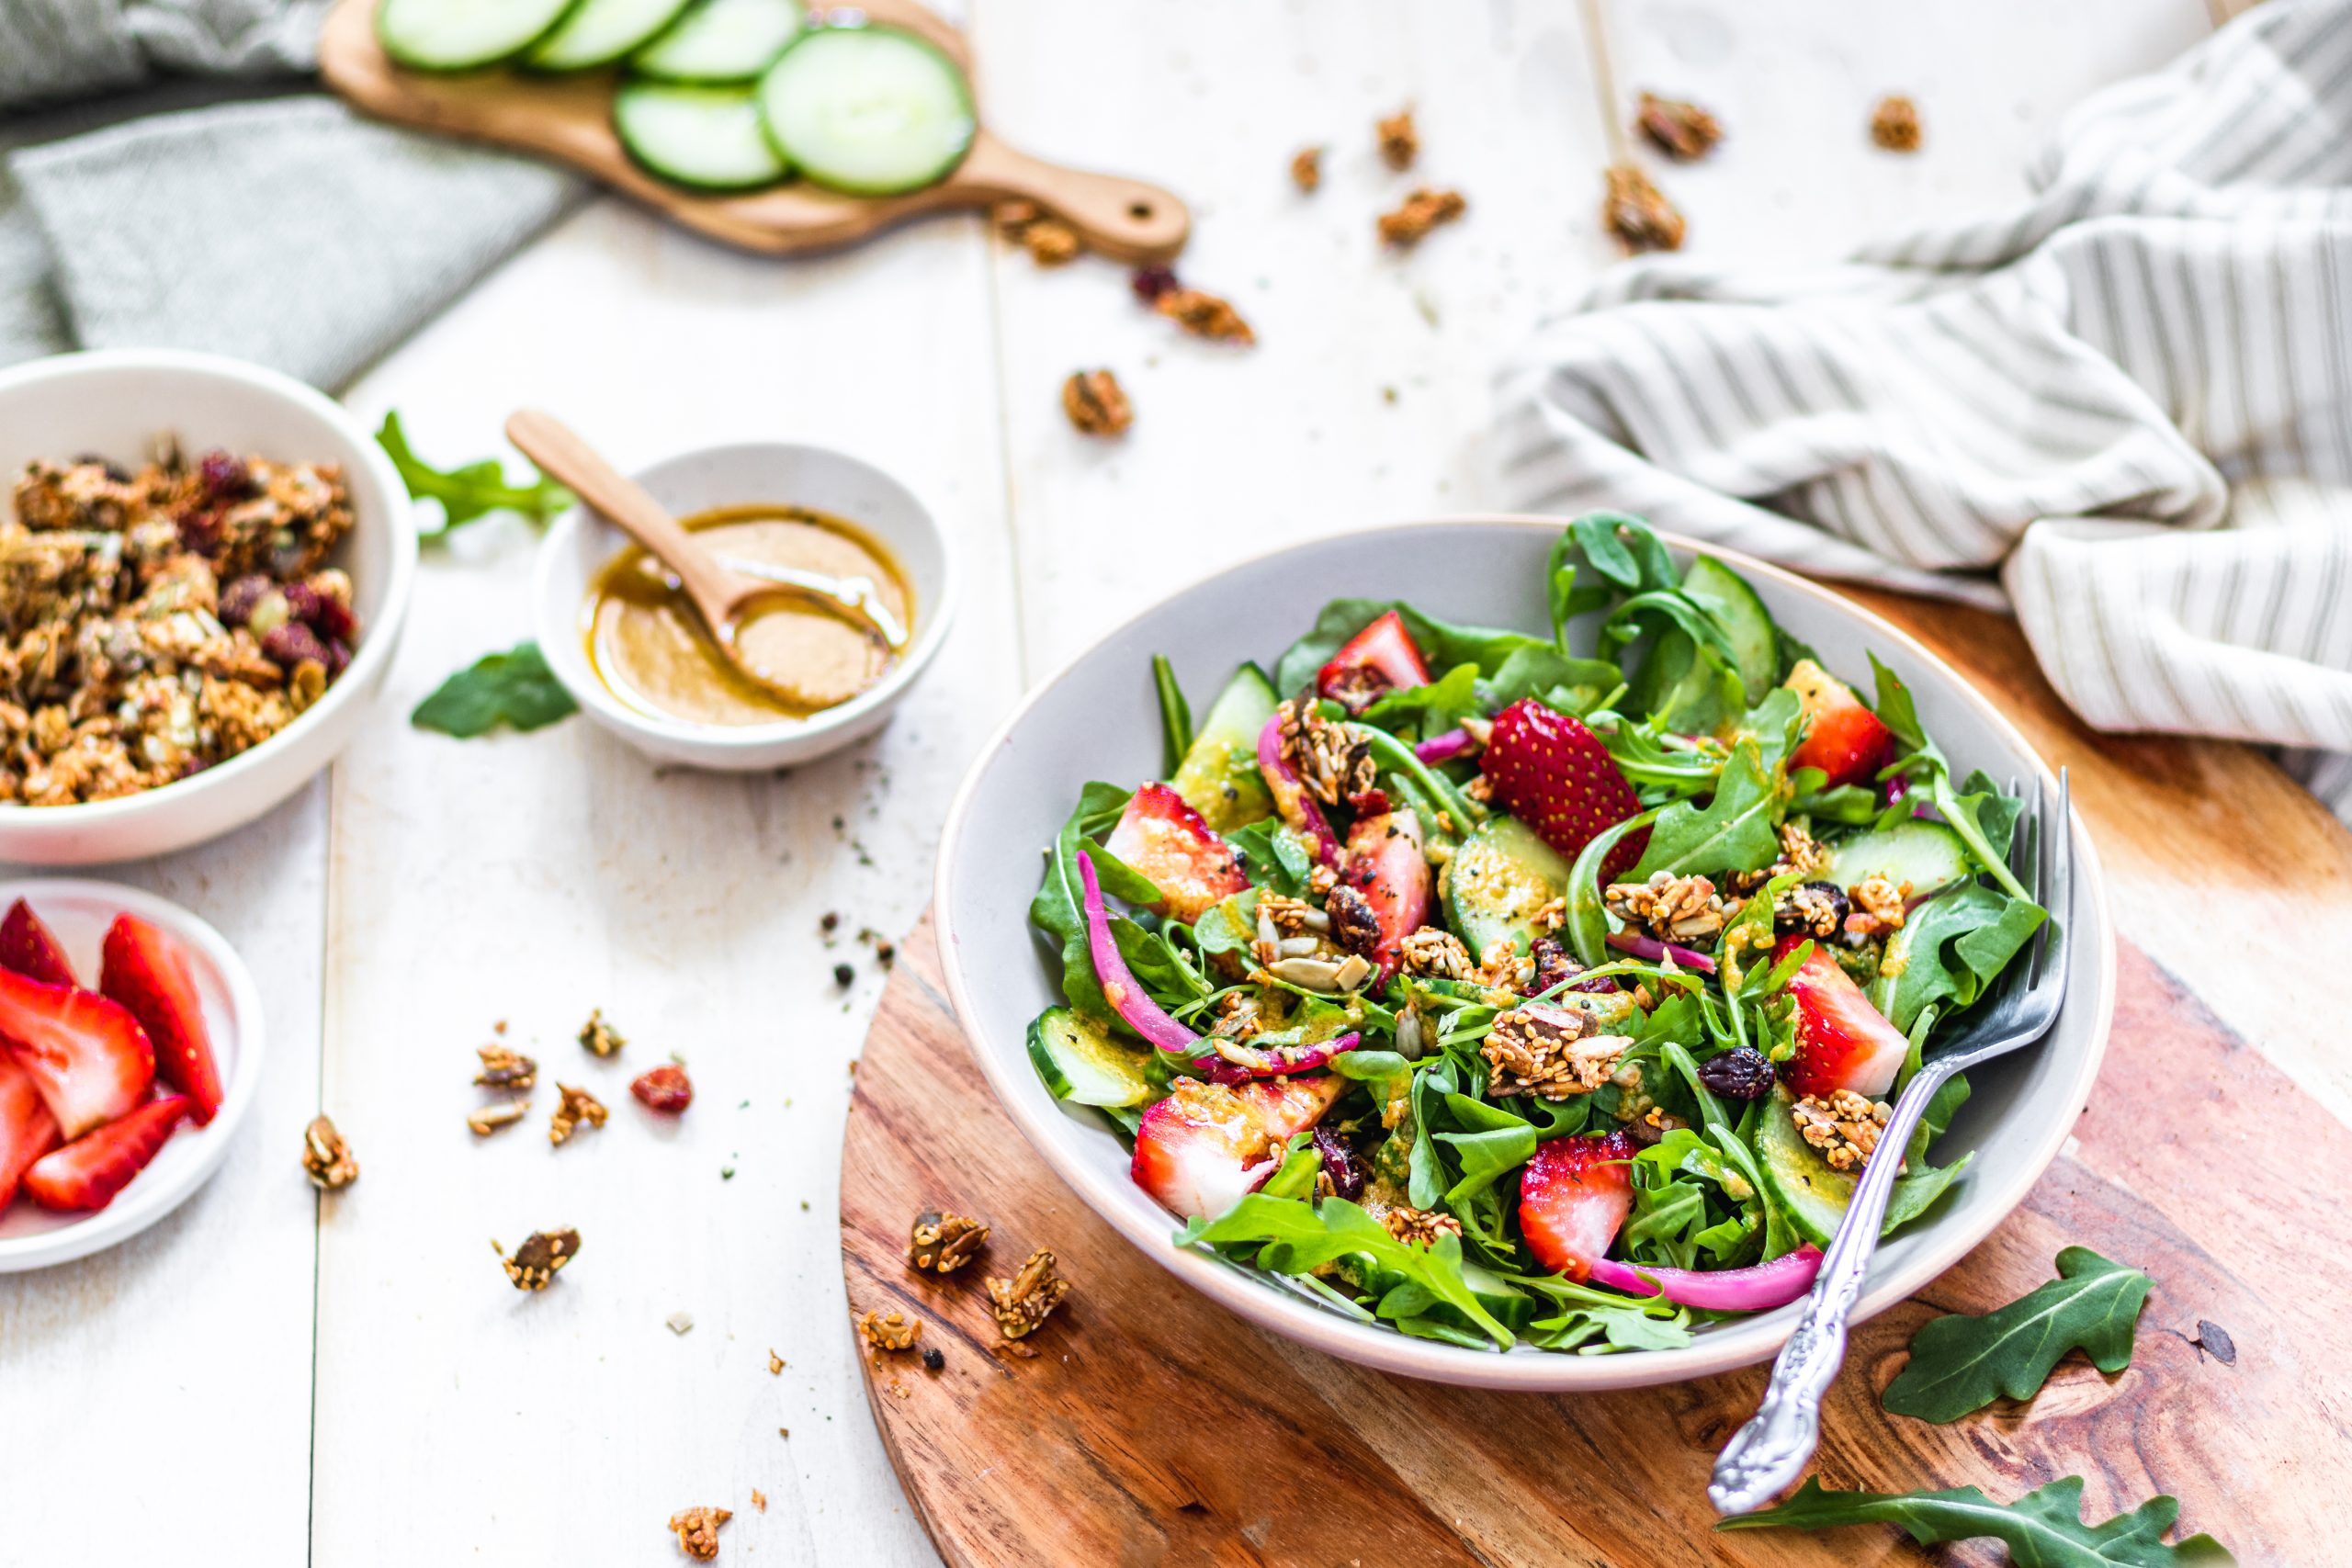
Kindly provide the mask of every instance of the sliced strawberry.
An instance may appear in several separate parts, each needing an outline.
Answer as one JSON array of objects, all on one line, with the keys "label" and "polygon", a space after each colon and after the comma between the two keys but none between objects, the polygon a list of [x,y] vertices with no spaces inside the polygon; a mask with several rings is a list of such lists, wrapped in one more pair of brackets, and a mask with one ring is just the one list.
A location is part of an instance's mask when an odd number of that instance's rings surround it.
[{"label": "sliced strawberry", "polygon": [[194,1101],[193,1116],[199,1125],[208,1124],[221,1104],[222,1089],[194,976],[185,953],[175,940],[150,923],[127,913],[119,917],[104,936],[100,991],[127,1009],[145,1031],[154,1049],[156,1073]]},{"label": "sliced strawberry", "polygon": [[45,985],[0,969],[0,1040],[34,1080],[65,1139],[72,1139],[126,1113],[142,1099],[155,1076],[153,1049],[143,1029],[127,1010],[103,996],[72,987]]},{"label": "sliced strawberry", "polygon": [[1378,940],[1369,956],[1379,967],[1374,987],[1396,973],[1402,942],[1426,923],[1430,902],[1431,873],[1425,852],[1422,829],[1415,811],[1405,809],[1358,819],[1349,834],[1342,861],[1341,883],[1358,891],[1369,906],[1378,927]]},{"label": "sliced strawberry", "polygon": [[1164,897],[1159,911],[1188,923],[1222,898],[1250,886],[1237,854],[1174,789],[1161,784],[1148,784],[1135,792],[1104,845],[1114,856],[1152,882]]},{"label": "sliced strawberry", "polygon": [[1374,619],[1351,637],[1317,673],[1317,689],[1321,696],[1338,701],[1352,712],[1361,712],[1390,690],[1430,684],[1430,672],[1398,614],[1392,610]]},{"label": "sliced strawberry", "polygon": [[1790,770],[1811,766],[1826,773],[1828,786],[1866,783],[1893,759],[1895,742],[1892,732],[1858,697],[1852,689],[1811,660],[1799,660],[1784,684],[1797,693],[1805,720],[1804,737],[1788,760]]},{"label": "sliced strawberry", "polygon": [[1234,1087],[1188,1078],[1142,1114],[1130,1170],[1135,1182],[1172,1212],[1191,1217],[1220,1213],[1261,1184],[1279,1166],[1283,1140],[1314,1125],[1341,1093],[1347,1081],[1328,1074],[1306,1077],[1268,1079]]},{"label": "sliced strawberry", "polygon": [[1604,1257],[1633,1206],[1630,1161],[1639,1148],[1623,1129],[1602,1135],[1571,1135],[1542,1142],[1521,1172],[1519,1213],[1522,1234],[1531,1251],[1543,1266],[1581,1281],[1589,1276],[1593,1264]]},{"label": "sliced strawberry", "polygon": [[193,1108],[188,1097],[174,1094],[149,1102],[40,1158],[24,1174],[23,1190],[40,1206],[53,1210],[91,1211],[102,1209],[150,1162]]},{"label": "sliced strawberry", "polygon": [[[1496,801],[1534,830],[1552,849],[1572,859],[1598,834],[1641,811],[1639,799],[1600,739],[1580,721],[1532,699],[1521,699],[1498,714],[1480,765]],[[1601,882],[1612,882],[1637,863],[1648,840],[1646,828],[1626,834],[1601,867]]]},{"label": "sliced strawberry", "polygon": [[[1781,1077],[1799,1095],[1827,1096],[1844,1089],[1874,1100],[1890,1090],[1908,1053],[1908,1039],[1871,1005],[1866,994],[1826,951],[1817,947],[1790,979],[1787,989],[1795,1001],[1797,1046],[1794,1055],[1779,1067]],[[1776,964],[1804,939],[1792,936],[1781,943],[1774,955]]]},{"label": "sliced strawberry", "polygon": [[17,898],[0,919],[0,966],[45,984],[72,987],[79,984],[54,934],[23,898]]},{"label": "sliced strawberry", "polygon": [[17,1066],[6,1048],[0,1048],[0,1212],[6,1211],[26,1169],[62,1141],[61,1134],[33,1078]]}]

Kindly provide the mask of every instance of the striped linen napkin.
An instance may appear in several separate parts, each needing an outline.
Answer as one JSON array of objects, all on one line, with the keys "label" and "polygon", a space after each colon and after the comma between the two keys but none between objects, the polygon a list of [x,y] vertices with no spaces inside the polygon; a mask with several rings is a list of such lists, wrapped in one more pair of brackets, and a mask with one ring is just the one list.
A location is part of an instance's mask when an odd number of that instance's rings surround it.
[{"label": "striped linen napkin", "polygon": [[2012,213],[1889,238],[1838,266],[1772,276],[1663,256],[1615,268],[1577,310],[1544,324],[1499,375],[1501,486],[1520,506],[1555,513],[1608,506],[1806,571],[2013,609],[2052,684],[2095,728],[2214,735],[2277,745],[2292,771],[2352,821],[2352,0],[2270,0],[2231,23],[2168,71],[2104,89],[2068,116],[2030,173],[2036,195]]}]

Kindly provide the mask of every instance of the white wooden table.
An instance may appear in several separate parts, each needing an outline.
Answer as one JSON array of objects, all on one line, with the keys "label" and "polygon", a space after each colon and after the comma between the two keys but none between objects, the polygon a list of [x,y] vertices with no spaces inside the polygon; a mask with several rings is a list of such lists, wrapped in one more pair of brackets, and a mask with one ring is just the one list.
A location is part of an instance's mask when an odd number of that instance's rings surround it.
[{"label": "white wooden table", "polygon": [[[628,467],[697,443],[770,436],[837,444],[895,470],[931,500],[967,551],[971,590],[950,648],[893,728],[873,744],[786,775],[733,779],[658,770],[585,724],[463,744],[410,729],[401,716],[451,668],[527,636],[531,530],[506,518],[429,552],[382,716],[324,783],[234,839],[120,874],[183,900],[219,924],[254,962],[276,1039],[261,1104],[219,1178],[174,1218],[108,1255],[0,1283],[0,1558],[258,1564],[675,1562],[664,1518],[694,1503],[733,1507],[721,1560],[834,1566],[932,1561],[870,1427],[847,1334],[835,1221],[840,1127],[851,1067],[881,978],[855,931],[903,931],[922,908],[943,808],[971,751],[1024,688],[1166,590],[1274,543],[1370,522],[1487,504],[1487,373],[1538,315],[1573,300],[1611,253],[1593,218],[1602,146],[1573,0],[1435,6],[1396,0],[1205,0],[1148,8],[1068,0],[983,0],[970,17],[989,116],[1023,146],[1167,182],[1195,203],[1186,277],[1234,298],[1263,339],[1248,352],[1183,339],[1133,301],[1123,269],[1094,261],[1045,272],[968,218],[931,221],[844,255],[783,265],[729,253],[607,200],[581,212],[476,290],[350,391],[363,417],[398,407],[418,448],[447,461],[496,450],[503,416],[526,402],[558,411]],[[2165,62],[2207,30],[2204,0],[1994,0],[1933,8],[1849,0],[1624,0],[1618,23],[1626,85],[1693,96],[1723,116],[1731,136],[1712,163],[1664,175],[1701,255],[1820,259],[1879,228],[2015,197],[2027,152],[2088,88]],[[512,1041],[615,1105],[613,1124],[550,1151],[544,1081],[531,1122],[481,1143],[466,1131],[474,1050],[503,1019]],[[1419,180],[1463,188],[1471,213],[1406,258],[1380,254],[1371,219]],[[1130,389],[1138,420],[1116,445],[1078,437],[1057,402],[1069,370],[1110,365]],[[568,1223],[583,1234],[580,1261],[541,1296],[510,1290],[488,1243]],[[295,1165],[302,1123],[323,1105],[350,1135],[365,1174],[349,1192],[317,1201]],[[2316,1028],[2251,997],[2248,1032],[2341,1110],[2347,1084],[2318,1063]],[[671,1050],[689,1060],[699,1098],[673,1134],[648,1130],[624,1085]],[[1868,148],[1868,107],[1891,89],[1921,102],[1928,150],[1904,160]],[[1411,176],[1377,165],[1370,121],[1411,100],[1426,143]],[[631,1038],[618,1064],[591,1063],[571,1038],[596,1005]],[[1295,194],[1286,163],[1305,143],[1329,143],[1322,192]]]}]

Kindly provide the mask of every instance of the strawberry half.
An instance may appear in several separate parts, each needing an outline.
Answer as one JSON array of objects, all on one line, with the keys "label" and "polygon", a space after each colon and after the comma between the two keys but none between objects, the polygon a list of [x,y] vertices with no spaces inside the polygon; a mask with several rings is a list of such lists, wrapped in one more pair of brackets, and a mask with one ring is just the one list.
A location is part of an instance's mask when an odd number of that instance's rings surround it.
[{"label": "strawberry half", "polygon": [[1893,760],[1895,744],[1892,732],[1858,697],[1851,688],[1811,660],[1799,660],[1784,684],[1797,693],[1805,720],[1804,738],[1788,759],[1788,768],[1817,767],[1827,775],[1827,786],[1866,783]]},{"label": "strawberry half", "polygon": [[[1641,811],[1639,799],[1600,739],[1579,720],[1529,698],[1515,702],[1496,716],[1481,765],[1496,801],[1526,824],[1551,848],[1572,859],[1597,835]],[[1630,832],[1610,854],[1600,874],[1603,884],[1616,880],[1638,862],[1648,840],[1647,828]]]},{"label": "strawberry half", "polygon": [[1341,647],[1317,675],[1317,694],[1340,702],[1351,712],[1361,712],[1391,690],[1430,683],[1429,668],[1397,612],[1391,610],[1375,618]]},{"label": "strawberry half", "polygon": [[100,991],[127,1009],[149,1036],[154,1051],[156,1073],[192,1100],[194,1118],[199,1125],[208,1124],[221,1105],[222,1089],[194,976],[183,949],[170,936],[150,923],[127,913],[119,917],[104,936]]},{"label": "strawberry half", "polygon": [[112,999],[74,987],[45,985],[0,969],[0,1041],[33,1079],[65,1139],[73,1139],[129,1111],[145,1094],[155,1076],[154,1055],[147,1034],[130,1012]]},{"label": "strawberry half", "polygon": [[1111,854],[1152,882],[1164,897],[1158,911],[1188,923],[1222,898],[1250,886],[1237,854],[1173,788],[1156,783],[1144,785],[1134,793],[1104,845]]},{"label": "strawberry half", "polygon": [[1415,811],[1406,809],[1358,819],[1350,831],[1342,861],[1341,882],[1362,893],[1379,927],[1378,942],[1368,955],[1379,967],[1374,988],[1396,973],[1402,941],[1425,925],[1430,902],[1431,873],[1425,852],[1421,825]]},{"label": "strawberry half", "polygon": [[1604,1257],[1633,1206],[1630,1160],[1639,1150],[1629,1134],[1621,1129],[1604,1135],[1571,1135],[1542,1142],[1521,1172],[1519,1213],[1522,1234],[1531,1251],[1544,1267],[1581,1281],[1589,1276],[1593,1263]]},{"label": "strawberry half", "polygon": [[61,1133],[33,1078],[19,1066],[4,1048],[0,1048],[0,1212],[5,1212],[16,1193],[20,1178],[29,1167],[62,1142]]},{"label": "strawberry half", "polygon": [[193,1107],[187,1096],[171,1095],[142,1105],[40,1159],[24,1174],[23,1190],[40,1206],[53,1210],[93,1211],[104,1208],[153,1159]]},{"label": "strawberry half", "polygon": [[[1817,947],[1789,980],[1787,991],[1795,1000],[1797,1050],[1778,1068],[1781,1078],[1798,1095],[1827,1096],[1844,1089],[1874,1100],[1890,1090],[1908,1053],[1908,1039],[1871,1005],[1866,994],[1826,951]],[[1773,953],[1776,964],[1804,939],[1793,936],[1783,941]]]},{"label": "strawberry half", "polygon": [[1189,1078],[1142,1113],[1130,1169],[1134,1181],[1164,1205],[1182,1216],[1219,1214],[1258,1187],[1279,1168],[1283,1140],[1314,1125],[1344,1089],[1346,1080],[1328,1075],[1256,1081],[1234,1087]]},{"label": "strawberry half", "polygon": [[0,966],[45,984],[72,987],[79,984],[54,934],[25,900],[18,897],[0,919]]}]

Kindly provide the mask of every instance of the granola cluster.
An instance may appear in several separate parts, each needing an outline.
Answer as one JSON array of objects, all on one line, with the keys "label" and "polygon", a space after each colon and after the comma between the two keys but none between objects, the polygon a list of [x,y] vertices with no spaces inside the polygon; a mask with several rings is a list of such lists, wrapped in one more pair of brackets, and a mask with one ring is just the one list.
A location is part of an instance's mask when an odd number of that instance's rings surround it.
[{"label": "granola cluster", "polygon": [[277,733],[316,700],[347,664],[357,632],[349,578],[323,562],[354,521],[348,493],[336,465],[276,463],[214,451],[192,466],[170,447],[134,476],[97,457],[29,463],[14,485],[14,521],[0,520],[0,801],[46,807],[122,796],[166,784],[227,760]]},{"label": "granola cluster", "polygon": [[1460,1220],[1450,1214],[1407,1206],[1394,1206],[1385,1209],[1380,1217],[1382,1223],[1395,1239],[1408,1244],[1426,1247],[1433,1246],[1441,1236],[1462,1235]]},{"label": "granola cluster", "polygon": [[593,1009],[590,1017],[580,1032],[578,1037],[580,1044],[593,1055],[602,1058],[608,1058],[617,1054],[627,1043],[626,1040],[603,1016],[600,1009]]},{"label": "granola cluster", "polygon": [[1686,221],[1638,166],[1628,163],[1610,166],[1605,172],[1605,193],[1601,211],[1603,224],[1628,254],[1680,249],[1686,233]]},{"label": "granola cluster", "polygon": [[1111,369],[1074,372],[1064,383],[1061,395],[1064,411],[1074,428],[1085,434],[1114,436],[1125,433],[1133,423],[1133,408],[1127,396]]},{"label": "granola cluster", "polygon": [[1227,341],[1248,345],[1256,343],[1255,333],[1229,301],[1203,290],[1177,285],[1158,292],[1151,301],[1154,309],[1192,334],[1216,341]]},{"label": "granola cluster", "polygon": [[907,1256],[910,1265],[919,1272],[953,1273],[971,1259],[987,1242],[990,1227],[984,1223],[949,1212],[924,1210],[912,1224]]},{"label": "granola cluster", "polygon": [[1917,107],[1910,98],[1898,95],[1890,95],[1881,99],[1874,108],[1870,129],[1872,141],[1883,150],[1905,153],[1917,152],[1922,142],[1922,129]]},{"label": "granola cluster", "polygon": [[554,1232],[533,1232],[509,1258],[503,1246],[493,1241],[493,1247],[501,1256],[505,1273],[516,1289],[528,1292],[543,1291],[579,1251],[580,1240],[578,1230],[568,1228]]},{"label": "granola cluster", "polygon": [[1678,876],[1659,871],[1645,883],[1616,883],[1605,889],[1604,901],[1610,912],[1630,926],[1642,929],[1663,940],[1683,943],[1713,938],[1722,931],[1727,911],[1712,881],[1705,876]]},{"label": "granola cluster", "polygon": [[1438,226],[1459,220],[1466,210],[1466,200],[1457,190],[1423,187],[1411,192],[1397,208],[1380,215],[1376,220],[1377,235],[1385,244],[1406,249],[1416,244]]},{"label": "granola cluster", "polygon": [[857,1317],[856,1325],[862,1337],[876,1352],[898,1352],[914,1348],[924,1326],[921,1320],[910,1320],[900,1311],[894,1309],[888,1312],[869,1311]]},{"label": "granola cluster", "polygon": [[1376,146],[1383,162],[1393,170],[1402,171],[1409,167],[1416,159],[1420,145],[1412,108],[1408,106],[1392,116],[1375,121]]},{"label": "granola cluster", "polygon": [[1596,1021],[1578,1010],[1534,1003],[1498,1015],[1480,1048],[1491,1072],[1490,1092],[1499,1096],[1530,1095],[1555,1101],[1592,1092],[1609,1081],[1634,1042],[1630,1037],[1598,1033]]},{"label": "granola cluster", "polygon": [[1057,1275],[1054,1253],[1042,1248],[1033,1252],[1012,1280],[991,1278],[986,1282],[992,1312],[1006,1340],[1018,1340],[1034,1332],[1069,1294],[1070,1283]]},{"label": "granola cluster", "polygon": [[1085,248],[1076,230],[1060,219],[1048,215],[1034,202],[1018,200],[1002,204],[994,210],[999,231],[1008,239],[1023,246],[1039,266],[1057,266],[1074,260]]},{"label": "granola cluster", "polygon": [[1705,156],[1724,136],[1721,124],[1712,113],[1691,102],[1665,99],[1645,90],[1640,96],[1634,127],[1658,151],[1675,162],[1690,163]]},{"label": "granola cluster", "polygon": [[1406,974],[1428,977],[1465,981],[1474,978],[1477,964],[1460,938],[1449,931],[1431,926],[1421,928],[1404,938],[1399,946],[1399,955]]},{"label": "granola cluster", "polygon": [[589,1090],[559,1082],[560,1102],[551,1119],[548,1136],[551,1145],[559,1146],[568,1141],[582,1124],[599,1129],[606,1123],[608,1111]]},{"label": "granola cluster", "polygon": [[1281,751],[1311,795],[1327,804],[1336,805],[1375,788],[1379,772],[1366,745],[1351,724],[1325,717],[1313,702],[1293,700],[1283,703],[1277,709]]},{"label": "granola cluster", "polygon": [[346,1143],[328,1116],[322,1114],[314,1118],[306,1128],[302,1165],[311,1183],[322,1190],[334,1191],[349,1186],[359,1175],[359,1168]]},{"label": "granola cluster", "polygon": [[1791,1113],[1802,1138],[1817,1151],[1834,1170],[1860,1170],[1871,1158],[1893,1109],[1886,1101],[1872,1101],[1851,1090],[1837,1090],[1828,1097],[1806,1096],[1792,1105]]},{"label": "granola cluster", "polygon": [[1845,929],[1849,935],[1863,940],[1883,937],[1901,929],[1906,919],[1905,904],[1910,884],[1897,884],[1883,875],[1871,874],[1847,890],[1853,909],[1845,918]]},{"label": "granola cluster", "polygon": [[695,1506],[673,1514],[666,1526],[676,1535],[682,1552],[692,1560],[705,1562],[716,1561],[718,1549],[718,1529],[731,1518],[731,1510],[707,1506]]}]

